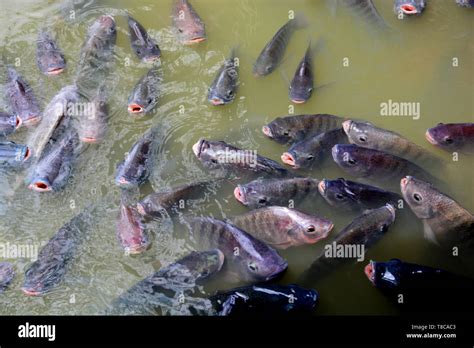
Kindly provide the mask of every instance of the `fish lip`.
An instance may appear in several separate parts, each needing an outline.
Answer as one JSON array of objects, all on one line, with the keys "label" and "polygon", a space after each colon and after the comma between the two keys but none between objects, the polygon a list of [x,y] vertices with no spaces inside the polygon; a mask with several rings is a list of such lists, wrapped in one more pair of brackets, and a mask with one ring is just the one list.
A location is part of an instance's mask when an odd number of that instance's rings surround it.
[{"label": "fish lip", "polygon": [[22,119],[17,115],[16,114],[15,129],[15,130],[21,127],[23,123]]},{"label": "fish lip", "polygon": [[45,73],[48,75],[51,75],[52,76],[61,74],[64,70],[64,68],[53,68],[51,69],[47,69],[49,70]]},{"label": "fish lip", "polygon": [[244,205],[246,205],[245,194],[245,189],[240,185],[238,185],[234,190],[234,196],[236,199],[238,201]]},{"label": "fish lip", "polygon": [[364,271],[364,272],[369,280],[374,286],[375,284],[375,261],[370,260],[370,262],[365,266]]},{"label": "fish lip", "polygon": [[124,186],[122,187],[129,186],[131,185],[130,181],[125,178],[122,176],[118,178],[117,177],[115,181],[118,186]]},{"label": "fish lip", "polygon": [[129,255],[137,255],[142,253],[146,251],[148,248],[150,244],[148,243],[144,244],[142,244],[130,246],[124,248],[126,254]]},{"label": "fish lip", "polygon": [[339,150],[340,149],[339,144],[335,144],[337,145],[334,145],[331,151],[333,159],[336,160],[338,156]]},{"label": "fish lip", "polygon": [[327,186],[326,181],[326,179],[321,180],[318,184],[318,190],[322,196],[323,195],[326,193]]},{"label": "fish lip", "polygon": [[143,61],[147,63],[150,63],[158,61],[161,57],[161,55],[151,55],[153,56],[148,56],[143,58]]},{"label": "fish lip", "polygon": [[408,4],[403,4],[399,6],[399,9],[405,14],[409,15],[418,14],[419,12],[416,8],[415,6]]},{"label": "fish lip", "polygon": [[81,137],[80,140],[85,143],[89,144],[93,144],[98,142],[98,139],[94,137]]},{"label": "fish lip", "polygon": [[262,130],[263,134],[270,138],[273,138],[273,134],[270,127],[266,125],[262,127]]},{"label": "fish lip", "polygon": [[204,139],[200,139],[197,143],[194,144],[192,148],[194,153],[196,155],[199,159],[202,152],[202,148],[204,144]]},{"label": "fish lip", "polygon": [[36,179],[38,180],[33,180],[33,181],[28,187],[29,189],[39,193],[50,192],[52,191],[52,188],[50,184],[47,180],[43,179]]},{"label": "fish lip", "polygon": [[346,134],[349,135],[350,130],[353,124],[353,121],[349,120],[347,120],[342,123],[342,125],[343,129]]},{"label": "fish lip", "polygon": [[281,156],[281,158],[282,162],[290,166],[295,169],[299,169],[299,165],[297,165],[293,155],[289,152],[284,152]]},{"label": "fish lip", "polygon": [[432,136],[430,132],[430,130],[427,130],[425,134],[425,137],[428,141],[430,143],[433,145],[438,145],[438,143],[436,141]]},{"label": "fish lip", "polygon": [[24,292],[23,293],[29,296],[40,296],[44,294],[46,292],[44,291],[36,290],[25,288],[27,287],[23,287],[20,289]]},{"label": "fish lip", "polygon": [[185,45],[191,45],[200,43],[205,41],[208,39],[205,37],[197,37],[184,41]]},{"label": "fish lip", "polygon": [[295,104],[302,104],[306,103],[307,100],[303,99],[299,99],[293,98],[290,100]]},{"label": "fish lip", "polygon": [[385,206],[389,211],[390,212],[392,217],[392,221],[394,221],[396,216],[396,212],[394,206],[391,204],[387,203]]},{"label": "fish lip", "polygon": [[139,104],[137,103],[130,103],[128,106],[128,112],[132,114],[137,115],[144,114],[145,110],[145,108]]},{"label": "fish lip", "polygon": [[212,98],[210,98],[209,101],[212,105],[217,106],[224,105],[225,103],[225,102],[222,98],[214,97]]}]

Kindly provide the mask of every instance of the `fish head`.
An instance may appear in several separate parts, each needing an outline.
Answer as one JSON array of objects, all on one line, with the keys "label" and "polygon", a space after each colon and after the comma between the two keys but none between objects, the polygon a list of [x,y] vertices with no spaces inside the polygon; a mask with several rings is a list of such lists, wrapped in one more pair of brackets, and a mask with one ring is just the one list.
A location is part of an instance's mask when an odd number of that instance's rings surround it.
[{"label": "fish head", "polygon": [[440,147],[449,151],[454,151],[463,145],[461,143],[463,138],[459,136],[453,131],[454,128],[448,126],[440,123],[435,127],[428,129],[425,135],[426,139],[432,144]]},{"label": "fish head", "polygon": [[134,255],[139,254],[147,250],[151,242],[139,217],[134,207],[128,206],[121,203],[117,226],[117,236],[127,255]]},{"label": "fish head", "polygon": [[291,101],[296,104],[304,104],[311,97],[313,90],[313,86],[312,81],[304,76],[296,76],[292,81],[289,87],[289,96]]},{"label": "fish head", "polygon": [[188,2],[181,2],[176,8],[176,12],[174,16],[174,23],[178,38],[183,44],[187,45],[191,45],[199,43],[206,41],[206,34],[205,25],[197,13]]},{"label": "fish head", "polygon": [[197,143],[193,145],[193,151],[196,156],[202,162],[207,166],[211,168],[216,168],[220,166],[223,162],[224,164],[226,151],[230,151],[234,150],[231,146],[222,141],[209,141],[204,139],[200,139]]},{"label": "fish head", "polygon": [[42,55],[41,57],[38,57],[38,64],[43,72],[48,75],[53,76],[58,75],[62,73],[66,67],[66,62],[61,52],[57,51],[53,51],[46,55]]},{"label": "fish head", "polygon": [[288,268],[288,264],[273,248],[267,247],[269,251],[264,251],[260,257],[252,257],[246,258],[243,267],[246,267],[244,278],[249,281],[259,282],[264,281],[269,281],[278,277]]},{"label": "fish head", "polygon": [[218,249],[208,250],[210,251],[197,252],[193,252],[176,262],[188,268],[191,272],[191,273],[195,274],[197,279],[204,279],[208,278],[221,270],[225,260],[224,254]]},{"label": "fish head", "polygon": [[263,127],[262,131],[266,136],[279,143],[284,144],[289,142],[297,137],[297,131],[294,130],[289,120],[285,118],[278,117],[273,121]]},{"label": "fish head", "polygon": [[257,182],[252,182],[245,185],[240,185],[235,188],[234,193],[235,198],[240,202],[245,205],[254,208],[258,208],[268,206],[270,203],[270,199],[267,195],[265,191],[259,181]]},{"label": "fish head", "polygon": [[403,16],[407,16],[420,15],[424,10],[426,6],[426,4],[425,0],[395,0],[394,6],[394,10],[397,15]]},{"label": "fish head", "polygon": [[128,102],[128,112],[133,115],[137,117],[141,117],[152,109],[156,105],[157,101],[157,96],[154,90],[147,85],[147,75],[140,81],[139,81],[136,87],[130,96]]},{"label": "fish head", "polygon": [[348,138],[350,143],[363,147],[376,148],[376,144],[378,140],[376,132],[374,125],[369,122],[360,122],[349,120],[347,120],[342,123],[343,129],[346,134]]},{"label": "fish head", "polygon": [[370,172],[370,168],[366,164],[364,160],[364,154],[360,147],[356,145],[336,144],[332,149],[332,156],[335,162],[344,170],[355,176],[363,177],[367,176]]},{"label": "fish head", "polygon": [[304,244],[313,244],[327,237],[330,231],[333,229],[334,225],[331,221],[315,216],[308,215],[297,211],[288,209],[291,222],[288,227],[288,236],[293,240],[295,245]]},{"label": "fish head", "polygon": [[411,176],[407,176],[402,179],[401,180],[400,184],[402,195],[404,199],[418,218],[423,219],[428,219],[434,217],[436,210],[436,205],[441,203],[446,196],[440,192],[430,183],[421,180]]},{"label": "fish head", "polygon": [[224,105],[231,103],[235,98],[235,86],[237,75],[238,74],[235,68],[229,68],[224,71],[224,74],[227,74],[227,78],[221,79],[219,84],[209,87],[208,100],[211,104],[215,106]]},{"label": "fish head", "polygon": [[102,15],[94,22],[90,28],[90,35],[96,38],[105,43],[114,43],[116,39],[117,32],[116,31],[116,23],[114,18],[110,15]]},{"label": "fish head", "polygon": [[372,261],[365,267],[364,272],[371,283],[378,288],[390,290],[395,289],[400,285],[401,279],[401,275],[402,261],[397,259],[393,259],[387,262],[378,262]]},{"label": "fish head", "polygon": [[47,177],[37,176],[32,179],[28,187],[31,190],[41,193],[50,192],[54,191],[53,184]]},{"label": "fish head", "polygon": [[318,188],[320,193],[330,205],[334,206],[339,208],[350,209],[354,203],[357,203],[358,199],[357,195],[347,184],[346,179],[341,178],[334,180],[328,180],[324,179],[319,183]]}]

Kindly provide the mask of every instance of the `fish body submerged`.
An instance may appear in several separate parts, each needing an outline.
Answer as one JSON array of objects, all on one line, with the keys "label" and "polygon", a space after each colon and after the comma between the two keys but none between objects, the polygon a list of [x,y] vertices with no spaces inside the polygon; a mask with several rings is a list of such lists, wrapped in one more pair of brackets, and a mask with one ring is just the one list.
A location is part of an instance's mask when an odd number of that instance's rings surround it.
[{"label": "fish body submerged", "polygon": [[388,153],[411,161],[424,163],[427,164],[441,164],[441,160],[424,149],[397,133],[385,129],[379,128],[369,122],[361,122],[348,120],[343,122],[343,128],[350,143],[363,147],[383,151]]},{"label": "fish body submerged", "polygon": [[56,287],[62,282],[74,259],[80,244],[88,227],[87,214],[82,212],[58,230],[58,231],[40,251],[37,260],[30,265],[26,270],[24,284],[22,288],[23,292],[27,295],[34,296],[38,296],[46,294]]},{"label": "fish body submerged", "polygon": [[254,65],[253,72],[254,76],[265,76],[273,72],[280,64],[282,60],[290,39],[295,31],[304,28],[307,24],[305,18],[298,16],[293,19],[290,19],[286,24],[281,27],[263,49],[256,61]]},{"label": "fish body submerged", "polygon": [[209,183],[207,182],[199,182],[197,183],[179,186],[167,191],[154,192],[154,193],[148,195],[137,204],[137,209],[140,214],[145,217],[160,217],[165,212],[170,213],[170,210],[182,202],[186,202],[188,200],[197,198],[203,195]]},{"label": "fish body submerged", "polygon": [[295,169],[306,168],[311,168],[322,165],[324,160],[331,157],[331,151],[334,145],[339,144],[347,143],[347,138],[342,128],[337,128],[332,130],[313,136],[292,145],[288,151],[282,154],[281,158],[284,163]]},{"label": "fish body submerged", "polygon": [[311,178],[291,178],[287,179],[263,179],[255,180],[246,184],[238,185],[234,191],[234,195],[237,200],[244,205],[252,209],[268,206],[287,206],[291,203],[299,202],[307,197],[317,195],[319,180]]},{"label": "fish body submerged", "polygon": [[307,115],[302,115],[279,117],[262,128],[262,132],[271,139],[281,144],[292,144],[303,140],[310,135],[316,135],[339,127],[343,120],[341,117],[327,114],[305,114]]},{"label": "fish body submerged", "polygon": [[17,144],[13,142],[8,141],[4,142],[0,142],[0,166],[4,166],[19,167],[29,159],[31,152],[27,145]]},{"label": "fish body submerged", "polygon": [[0,262],[0,294],[4,292],[13,280],[15,277],[15,273],[14,268],[12,264],[6,262],[2,262],[1,264]]},{"label": "fish body submerged", "polygon": [[460,249],[470,248],[471,253],[474,246],[474,216],[453,199],[435,188],[432,184],[410,176],[401,179],[401,190],[403,197],[417,217],[423,221],[425,233],[425,238],[443,247],[449,248],[456,246]]},{"label": "fish body submerged", "polygon": [[133,89],[129,97],[128,102],[128,112],[132,115],[139,117],[151,112],[158,102],[159,92],[159,85],[161,81],[161,78],[156,68],[152,68],[139,80]]},{"label": "fish body submerged", "polygon": [[76,131],[71,131],[65,134],[59,141],[50,148],[49,152],[45,153],[34,166],[28,188],[40,193],[57,191],[63,188],[67,183],[72,171],[73,163],[75,159],[78,147],[78,139]]},{"label": "fish body submerged", "polygon": [[[358,259],[359,261],[363,260],[366,251],[383,237],[395,220],[395,208],[388,203],[384,206],[376,209],[369,210],[356,218],[337,235],[333,241],[332,245],[328,245],[320,255],[303,274],[300,279],[305,283],[311,283],[317,281],[331,273],[335,268],[352,260]],[[344,251],[350,250],[351,254],[338,255],[338,248]],[[357,255],[357,248],[362,253]],[[332,253],[327,253],[330,248]],[[333,250],[335,246],[336,250]]]},{"label": "fish body submerged", "polygon": [[296,285],[251,285],[253,286],[242,287],[215,294],[210,299],[218,316],[251,317],[257,316],[262,317],[277,316],[310,315],[315,309],[320,296],[315,290],[302,288]]},{"label": "fish body submerged", "polygon": [[318,188],[321,195],[330,205],[338,209],[345,210],[358,210],[373,209],[381,206],[387,203],[397,206],[402,198],[399,194],[381,189],[375,186],[367,185],[352,181],[342,178],[331,180],[324,179],[319,183]]},{"label": "fish body submerged", "polygon": [[191,4],[188,0],[175,0],[172,15],[172,22],[178,38],[183,44],[188,45],[199,43],[206,40],[206,35],[205,24]]},{"label": "fish body submerged", "polygon": [[151,129],[144,134],[132,147],[122,162],[118,165],[115,180],[116,184],[120,187],[126,188],[137,187],[144,183],[149,177],[153,168],[154,161],[156,156],[157,148],[156,129]]},{"label": "fish body submerged", "polygon": [[231,103],[235,99],[238,83],[238,79],[239,69],[237,61],[236,51],[237,50],[233,49],[228,59],[227,58],[222,67],[219,70],[215,79],[211,85],[209,89],[208,97],[208,101],[215,106],[224,105]]},{"label": "fish body submerged", "polygon": [[414,175],[429,179],[434,178],[422,168],[411,162],[400,157],[392,155],[382,151],[366,148],[351,144],[351,145],[338,144],[333,147],[332,152],[333,159],[338,165],[342,169],[348,173],[358,178],[364,178],[373,180],[382,183],[387,183],[391,184],[393,180],[397,182],[403,177],[407,175]]},{"label": "fish body submerged", "polygon": [[[45,109],[41,120],[38,126],[28,139],[27,143],[32,148],[33,156],[37,159],[41,157],[45,149],[52,139],[56,132],[64,122],[68,122],[70,118],[74,115],[74,106],[80,101],[80,96],[77,88],[74,84],[63,88],[57,94],[50,102]],[[81,115],[77,117],[85,117]]]},{"label": "fish body submerged", "polygon": [[0,137],[4,137],[9,135],[13,133],[21,126],[22,122],[20,118],[16,115],[10,114],[8,113],[0,112]]},{"label": "fish body submerged", "polygon": [[41,72],[46,75],[57,75],[63,72],[66,67],[66,61],[62,52],[59,48],[56,42],[52,37],[50,33],[44,30],[41,30],[38,36],[37,43],[37,49],[36,54],[37,64]]},{"label": "fish body submerged", "polygon": [[104,86],[98,89],[97,94],[91,98],[88,104],[92,106],[86,113],[75,118],[77,131],[80,139],[83,143],[92,144],[96,144],[102,142],[105,136],[107,129],[108,105]]},{"label": "fish body submerged", "polygon": [[273,206],[257,209],[228,219],[232,224],[253,235],[253,236],[277,249],[281,249],[308,244],[313,244],[326,237],[334,226],[332,222],[326,219],[300,212],[296,210],[284,207]]},{"label": "fish body submerged", "polygon": [[132,49],[137,56],[137,57],[146,62],[152,62],[157,60],[161,57],[161,52],[159,47],[156,43],[149,35],[143,26],[138,22],[130,16],[128,16],[128,24],[130,36],[130,40]]},{"label": "fish body submerged", "polygon": [[257,282],[271,280],[281,275],[286,269],[288,265],[286,261],[271,247],[230,223],[210,218],[192,218],[190,221],[190,226],[193,236],[202,249],[217,248],[221,250],[225,256],[226,261],[225,266],[225,270],[228,276],[232,276],[232,281]]},{"label": "fish body submerged", "polygon": [[117,219],[116,232],[119,242],[127,255],[132,255],[139,254],[147,250],[150,245],[150,241],[144,226],[140,220],[140,217],[135,208],[135,207],[129,205],[122,199],[120,206],[120,211]]},{"label": "fish body submerged", "polygon": [[468,154],[474,154],[474,123],[440,124],[435,127],[428,129],[425,136],[430,143],[447,151],[454,152],[459,151]]},{"label": "fish body submerged", "polygon": [[[169,314],[173,306],[179,303],[179,297],[185,295],[185,306],[189,300],[196,286],[220,271],[224,262],[224,256],[221,251],[217,249],[199,252],[193,252],[181,259],[159,270],[136,284],[113,301],[112,306],[111,314],[127,314],[138,315],[151,314],[156,315],[161,309],[161,314]],[[212,313],[212,309],[210,306],[204,314]],[[197,314],[191,308],[187,314]]]},{"label": "fish body submerged", "polygon": [[256,151],[250,151],[241,149],[221,141],[209,141],[201,138],[197,143],[193,145],[193,151],[197,158],[207,167],[215,170],[220,169],[235,174],[239,173],[271,177],[283,177],[292,176],[292,174],[276,162],[268,158],[256,155]]},{"label": "fish body submerged", "polygon": [[6,100],[12,113],[20,118],[22,123],[26,126],[31,126],[37,124],[41,117],[41,110],[36,98],[32,89],[26,81],[16,70],[11,67],[7,67],[7,81],[5,90],[6,96]]}]

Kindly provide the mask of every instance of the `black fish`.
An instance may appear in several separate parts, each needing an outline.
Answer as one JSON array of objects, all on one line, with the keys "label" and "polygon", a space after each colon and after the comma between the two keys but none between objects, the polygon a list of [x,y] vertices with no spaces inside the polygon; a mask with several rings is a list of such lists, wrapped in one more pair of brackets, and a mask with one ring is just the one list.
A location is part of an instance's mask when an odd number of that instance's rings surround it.
[{"label": "black fish", "polygon": [[394,11],[398,16],[399,19],[403,19],[405,15],[406,16],[413,16],[420,15],[424,10],[426,6],[425,0],[394,0]]},{"label": "black fish", "polygon": [[129,97],[128,102],[128,112],[135,116],[142,116],[145,114],[150,112],[156,106],[158,102],[159,90],[159,83],[161,82],[161,78],[156,69],[152,68],[138,81]]},{"label": "black fish", "polygon": [[236,51],[237,50],[233,49],[228,59],[227,58],[223,65],[219,70],[215,79],[211,85],[209,89],[208,97],[208,101],[212,104],[216,106],[221,105],[225,105],[231,103],[235,99],[238,83],[238,79],[239,67],[237,62]]},{"label": "black fish", "polygon": [[297,68],[289,87],[289,96],[291,101],[296,104],[302,104],[308,101],[312,94],[314,87],[314,81],[312,61],[316,49],[320,44],[313,49],[310,42],[304,56],[300,62]]},{"label": "black fish", "polygon": [[128,23],[130,36],[130,40],[132,48],[136,55],[142,60],[146,62],[150,62],[158,60],[161,56],[161,52],[159,47],[156,43],[149,35],[142,25],[130,16],[128,16]]}]

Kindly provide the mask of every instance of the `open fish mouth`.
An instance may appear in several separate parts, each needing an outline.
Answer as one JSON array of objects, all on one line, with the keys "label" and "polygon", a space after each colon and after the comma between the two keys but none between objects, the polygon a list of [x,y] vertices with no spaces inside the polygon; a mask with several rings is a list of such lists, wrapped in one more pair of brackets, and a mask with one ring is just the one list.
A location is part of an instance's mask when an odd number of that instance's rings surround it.
[{"label": "open fish mouth", "polygon": [[128,105],[128,112],[132,114],[143,114],[145,110],[144,107],[136,103],[132,103]]},{"label": "open fish mouth", "polygon": [[16,129],[20,128],[23,123],[23,122],[19,116],[16,116],[15,125],[15,129]]},{"label": "open fish mouth", "polygon": [[426,130],[425,137],[428,141],[429,142],[433,145],[438,145],[437,141],[434,139],[429,130],[427,132]]},{"label": "open fish mouth", "polygon": [[370,261],[368,265],[365,266],[364,271],[364,272],[369,280],[373,284],[375,284],[375,263],[374,261]]},{"label": "open fish mouth", "polygon": [[273,138],[273,134],[270,128],[271,127],[265,126],[263,126],[262,129],[263,134],[267,136],[268,137]]},{"label": "open fish mouth", "polygon": [[120,186],[129,186],[131,184],[130,181],[123,177],[120,177],[116,179],[116,183]]},{"label": "open fish mouth", "polygon": [[402,4],[399,8],[401,12],[402,12],[407,15],[411,15],[418,14],[419,12],[415,6],[408,4]]},{"label": "open fish mouth", "polygon": [[294,98],[290,100],[295,104],[302,104],[306,103],[306,99],[298,98]]},{"label": "open fish mouth", "polygon": [[50,192],[52,191],[52,187],[51,186],[47,181],[43,180],[39,179],[41,180],[36,180],[29,185],[28,188],[34,191],[42,193],[46,192]]},{"label": "open fish mouth", "polygon": [[226,102],[222,99],[217,97],[212,97],[214,98],[209,99],[210,103],[215,106],[218,106],[226,104],[224,103]]},{"label": "open fish mouth", "polygon": [[89,144],[93,144],[98,142],[98,139],[95,137],[82,137],[80,138],[81,142],[83,142]]},{"label": "open fish mouth", "polygon": [[161,55],[153,55],[151,56],[147,56],[147,57],[143,59],[143,61],[149,63],[158,61],[161,57]]},{"label": "open fish mouth", "polygon": [[24,287],[20,289],[24,292],[23,293],[29,296],[40,296],[44,294],[44,292],[43,291],[39,291],[31,289],[29,289]]},{"label": "open fish mouth", "polygon": [[321,195],[324,195],[326,192],[326,184],[325,180],[321,180],[323,181],[320,181],[318,185],[318,189]]},{"label": "open fish mouth", "polygon": [[246,203],[244,189],[243,189],[239,186],[237,186],[234,190],[234,195],[237,200],[241,203],[245,205]]},{"label": "open fish mouth", "polygon": [[124,249],[126,254],[129,255],[137,255],[142,253],[146,251],[148,248],[150,244],[148,243],[144,243],[146,244],[139,244],[127,247]]},{"label": "open fish mouth", "polygon": [[61,74],[64,70],[64,68],[62,68],[56,67],[58,68],[54,68],[48,69],[47,74],[50,75],[56,75]]},{"label": "open fish mouth", "polygon": [[31,156],[31,151],[28,146],[25,150],[23,162],[26,162]]},{"label": "open fish mouth", "polygon": [[192,148],[195,155],[196,155],[199,159],[202,152],[205,141],[202,139],[201,139],[196,143],[194,144]]},{"label": "open fish mouth", "polygon": [[281,157],[282,162],[296,169],[299,167],[296,163],[296,161],[294,157],[291,153],[287,152],[286,152],[282,154]]},{"label": "open fish mouth", "polygon": [[351,120],[347,120],[342,123],[342,125],[343,129],[346,134],[349,134],[350,131],[353,123]]}]

